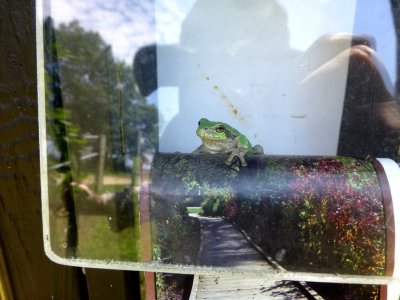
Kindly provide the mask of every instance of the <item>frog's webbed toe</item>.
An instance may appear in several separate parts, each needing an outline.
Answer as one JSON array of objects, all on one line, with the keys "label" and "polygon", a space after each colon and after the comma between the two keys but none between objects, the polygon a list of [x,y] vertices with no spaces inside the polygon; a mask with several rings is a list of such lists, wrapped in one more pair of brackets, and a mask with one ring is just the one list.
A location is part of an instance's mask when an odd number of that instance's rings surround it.
[{"label": "frog's webbed toe", "polygon": [[231,165],[234,158],[236,157],[240,158],[239,159],[242,167],[243,165],[243,167],[247,166],[247,163],[244,157],[244,156],[247,152],[247,150],[243,149],[234,149],[231,153],[227,160],[226,160],[225,164],[229,165],[229,166]]},{"label": "frog's webbed toe", "polygon": [[240,164],[240,160],[236,155],[233,159],[231,165],[230,163],[230,168],[238,172],[240,170],[241,162]]}]

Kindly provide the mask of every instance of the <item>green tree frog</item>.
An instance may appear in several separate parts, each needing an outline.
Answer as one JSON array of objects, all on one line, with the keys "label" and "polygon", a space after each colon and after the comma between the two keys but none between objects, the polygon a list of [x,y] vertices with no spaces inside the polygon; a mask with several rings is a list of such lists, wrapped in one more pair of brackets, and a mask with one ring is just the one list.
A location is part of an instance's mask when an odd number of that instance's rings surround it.
[{"label": "green tree frog", "polygon": [[210,121],[203,117],[198,123],[198,128],[196,133],[202,141],[202,145],[197,148],[193,153],[199,153],[226,154],[230,153],[230,155],[225,162],[228,166],[232,165],[234,158],[238,157],[242,166],[247,166],[247,163],[244,157],[247,153],[254,154],[263,154],[263,149],[260,145],[252,146],[247,137],[234,128],[225,123]]}]

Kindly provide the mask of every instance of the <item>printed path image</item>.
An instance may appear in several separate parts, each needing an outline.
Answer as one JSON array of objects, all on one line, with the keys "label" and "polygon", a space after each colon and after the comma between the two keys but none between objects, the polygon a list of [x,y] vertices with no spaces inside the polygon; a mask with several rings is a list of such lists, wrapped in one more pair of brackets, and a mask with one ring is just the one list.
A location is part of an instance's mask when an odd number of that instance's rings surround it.
[{"label": "printed path image", "polygon": [[[198,257],[198,264],[202,265],[228,267],[250,267],[256,270],[261,268],[270,269],[274,269],[261,254],[249,243],[241,232],[232,224],[222,218],[216,218],[196,216],[199,220],[201,225],[201,244]],[[296,284],[291,282],[267,280],[268,278],[243,276],[236,275],[227,277],[215,276],[206,276],[202,275],[195,278],[190,299],[256,299],[322,299],[314,291],[306,292],[302,289]],[[310,295],[314,293],[314,297]]]}]

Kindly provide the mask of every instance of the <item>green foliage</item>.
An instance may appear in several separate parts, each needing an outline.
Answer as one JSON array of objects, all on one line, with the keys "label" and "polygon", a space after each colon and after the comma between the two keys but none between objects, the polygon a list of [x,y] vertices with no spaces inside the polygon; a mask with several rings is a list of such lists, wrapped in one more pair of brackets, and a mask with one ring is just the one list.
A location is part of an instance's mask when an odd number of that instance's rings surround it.
[{"label": "green foliage", "polygon": [[62,95],[64,107],[73,112],[71,121],[84,130],[94,134],[98,133],[105,132],[107,122],[98,122],[98,120],[108,120],[107,102],[109,101],[109,96],[108,90],[113,83],[110,79],[115,73],[115,63],[112,54],[111,47],[104,42],[98,33],[90,31],[86,31],[79,25],[78,21],[74,21],[69,24],[61,24],[59,28],[55,30],[56,44],[60,74],[60,79]]},{"label": "green foliage", "polygon": [[208,184],[204,184],[202,190],[204,202],[203,200],[201,207],[203,211],[203,215],[212,216],[222,216],[226,211],[230,202],[234,197],[234,191],[229,187],[212,187]]},{"label": "green foliage", "polygon": [[293,209],[297,210],[300,218],[299,227],[301,231],[301,240],[307,257],[314,257],[314,263],[330,265],[334,268],[338,266],[347,273],[383,275],[384,270],[385,258],[384,247],[384,228],[382,202],[379,185],[371,163],[347,159],[347,161],[330,159],[321,159],[311,166],[294,168],[297,178],[292,185],[294,201],[292,205]]},{"label": "green foliage", "polygon": [[[263,172],[257,171],[258,182],[265,180],[262,186],[253,186],[255,190],[242,197],[232,197],[237,206],[236,214],[230,215],[264,250],[272,255],[282,248],[289,250],[286,265],[289,269],[320,272],[322,267],[330,272],[353,274],[383,275],[385,265],[385,228],[383,207],[379,184],[372,164],[368,161],[363,161],[350,158],[321,158],[317,159],[269,159]],[[205,202],[212,214],[214,206]]]},{"label": "green foliage", "polygon": [[[137,92],[132,67],[121,61],[115,60],[111,46],[107,44],[97,32],[85,30],[76,20],[68,24],[62,24],[57,28],[53,28],[50,18],[46,22],[47,29],[46,66],[46,93],[48,101],[47,114],[49,124],[54,124],[50,130],[54,132],[53,139],[63,139],[66,135],[68,148],[73,141],[70,137],[75,136],[80,140],[84,134],[96,135],[107,134],[107,153],[122,165],[124,159],[123,155],[127,154],[131,157],[137,154],[138,148],[151,150],[157,148],[158,133],[157,128],[157,111],[155,106],[148,103],[146,99]],[[64,144],[56,142],[60,152],[67,155]],[[78,152],[82,149],[71,148],[70,151]],[[68,128],[63,127],[59,122],[64,122]],[[72,153],[68,155],[79,155]]]}]

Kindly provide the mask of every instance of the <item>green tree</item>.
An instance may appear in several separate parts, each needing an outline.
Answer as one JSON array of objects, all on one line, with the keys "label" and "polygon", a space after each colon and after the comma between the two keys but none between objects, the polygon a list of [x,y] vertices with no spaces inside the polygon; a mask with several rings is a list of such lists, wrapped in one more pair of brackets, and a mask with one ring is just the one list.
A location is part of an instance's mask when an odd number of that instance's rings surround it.
[{"label": "green tree", "polygon": [[[62,101],[62,109],[67,112],[68,120],[81,135],[88,134],[95,135],[104,134],[108,135],[108,157],[112,156],[121,162],[126,154],[130,156],[137,154],[138,147],[144,149],[157,149],[158,134],[157,129],[157,111],[155,106],[148,104],[146,98],[142,97],[137,91],[132,67],[114,58],[111,46],[107,44],[97,32],[85,30],[76,20],[68,24],[62,24],[54,30],[54,38],[51,45],[56,51],[57,74]],[[53,81],[56,76],[52,75]]]},{"label": "green tree", "polygon": [[58,61],[60,72],[61,87],[64,109],[71,110],[71,121],[79,126],[82,131],[94,134],[104,133],[106,129],[108,116],[108,108],[110,100],[110,95],[109,91],[112,89],[110,80],[115,62],[112,55],[111,47],[104,42],[98,33],[84,30],[76,20],[67,25],[62,24],[55,30]]}]

